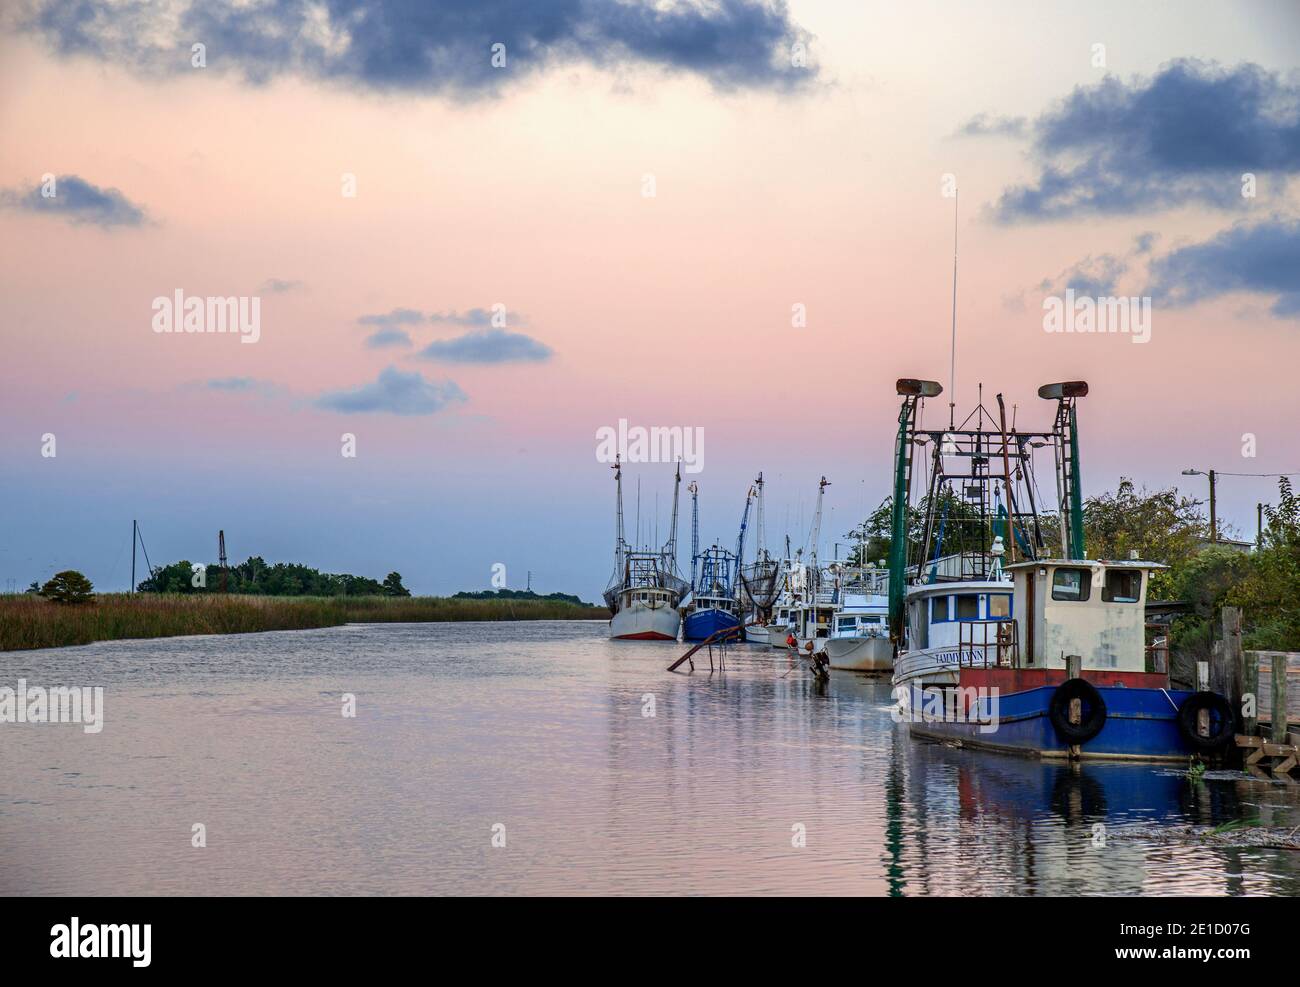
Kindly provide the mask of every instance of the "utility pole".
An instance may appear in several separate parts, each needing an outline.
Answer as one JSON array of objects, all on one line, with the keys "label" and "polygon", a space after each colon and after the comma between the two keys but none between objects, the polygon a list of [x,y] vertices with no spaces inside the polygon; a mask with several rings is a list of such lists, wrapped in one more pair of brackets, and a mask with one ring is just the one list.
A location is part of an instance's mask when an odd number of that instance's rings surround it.
[{"label": "utility pole", "polygon": [[1262,519],[1263,503],[1257,503],[1257,540],[1256,545],[1257,549],[1263,549],[1262,530]]},{"label": "utility pole", "polygon": [[1209,508],[1210,514],[1211,542],[1217,544],[1218,540],[1216,505],[1216,471],[1211,468],[1208,473],[1210,488]]},{"label": "utility pole", "polygon": [[1210,518],[1210,540],[1211,544],[1217,544],[1218,540],[1216,500],[1216,486],[1217,476],[1216,471],[1212,469],[1207,472],[1194,469],[1183,469],[1182,474],[1186,476],[1199,475],[1208,477],[1210,486],[1209,506]]}]

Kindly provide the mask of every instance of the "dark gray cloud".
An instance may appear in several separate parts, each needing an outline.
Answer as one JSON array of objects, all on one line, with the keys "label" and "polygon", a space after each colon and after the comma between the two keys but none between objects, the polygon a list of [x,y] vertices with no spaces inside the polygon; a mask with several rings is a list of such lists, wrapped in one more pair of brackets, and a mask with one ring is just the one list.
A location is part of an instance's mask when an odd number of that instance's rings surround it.
[{"label": "dark gray cloud", "polygon": [[1145,290],[1154,301],[1176,306],[1185,305],[1231,293],[1242,292],[1264,295],[1273,298],[1271,310],[1274,315],[1287,318],[1300,317],[1300,221],[1275,218],[1252,225],[1240,223],[1201,243],[1180,247],[1151,262],[1149,287]]},{"label": "dark gray cloud", "polygon": [[314,403],[317,407],[341,413],[388,413],[405,416],[427,415],[435,413],[452,403],[466,401],[466,395],[452,380],[438,381],[426,379],[420,372],[405,373],[390,365],[381,372],[376,381],[352,389],[328,392],[318,397]]},{"label": "dark gray cloud", "polygon": [[229,377],[207,379],[202,386],[209,390],[235,394],[254,394],[268,398],[277,397],[287,394],[286,388],[272,382],[249,377],[233,376]]},{"label": "dark gray cloud", "polygon": [[1034,120],[1030,128],[1039,173],[1033,183],[1006,188],[993,209],[996,218],[1004,222],[1044,220],[1074,215],[1149,212],[1193,202],[1227,208],[1243,206],[1241,175],[1265,173],[1288,177],[1300,172],[1300,84],[1249,63],[1229,69],[1208,61],[1180,60],[1163,65],[1153,77],[1124,82],[1112,76],[1093,86],[1077,88],[1056,107]]},{"label": "dark gray cloud", "polygon": [[1128,269],[1128,262],[1111,254],[1103,254],[1096,256],[1090,256],[1078,262],[1053,279],[1045,279],[1039,286],[1045,293],[1059,295],[1067,289],[1073,289],[1076,295],[1093,297],[1093,298],[1114,296],[1118,280]]},{"label": "dark gray cloud", "polygon": [[[288,73],[382,90],[447,91],[462,95],[494,92],[548,66],[581,63],[613,67],[634,63],[702,76],[720,88],[754,87],[793,88],[815,76],[815,69],[791,67],[790,45],[810,39],[791,19],[784,0],[684,0],[669,6],[623,0],[330,0],[318,4],[281,0],[250,4],[224,0],[178,0],[163,18],[156,5],[139,0],[37,0],[22,26],[43,37],[55,51],[115,61],[149,72],[191,71],[191,44],[205,44],[207,71],[233,71],[257,83]],[[505,44],[505,67],[492,66],[492,45]]]},{"label": "dark gray cloud", "polygon": [[236,392],[254,390],[258,383],[255,379],[247,377],[210,378],[205,385],[211,389]]},{"label": "dark gray cloud", "polygon": [[958,129],[957,136],[996,136],[1017,137],[1024,134],[1028,120],[1023,117],[996,116],[985,113],[980,113],[970,119]]},{"label": "dark gray cloud", "polygon": [[277,294],[290,292],[304,286],[304,282],[297,280],[270,278],[265,281],[260,285],[259,290],[265,293]]},{"label": "dark gray cloud", "polygon": [[412,325],[424,322],[427,318],[422,312],[407,308],[396,308],[387,313],[363,315],[356,319],[360,325],[388,328],[403,325]]},{"label": "dark gray cloud", "polygon": [[368,348],[376,349],[399,346],[406,347],[412,346],[413,342],[409,334],[404,330],[392,328],[378,330],[366,339],[365,344]]},{"label": "dark gray cloud", "polygon": [[459,363],[474,363],[537,362],[548,360],[554,354],[550,348],[529,336],[500,329],[488,329],[471,332],[449,340],[436,340],[420,351],[419,355],[427,359]]},{"label": "dark gray cloud", "polygon": [[58,176],[48,186],[39,182],[34,188],[22,190],[6,190],[0,193],[0,202],[10,208],[62,217],[75,224],[93,224],[105,229],[124,226],[137,227],[142,225],[146,218],[143,209],[130,201],[117,188],[102,188],[75,175]]},{"label": "dark gray cloud", "polygon": [[[428,318],[431,323],[476,327],[487,327],[491,325],[493,315],[491,311],[476,307],[463,312],[454,311],[430,313]],[[517,318],[517,322],[523,320]]]}]

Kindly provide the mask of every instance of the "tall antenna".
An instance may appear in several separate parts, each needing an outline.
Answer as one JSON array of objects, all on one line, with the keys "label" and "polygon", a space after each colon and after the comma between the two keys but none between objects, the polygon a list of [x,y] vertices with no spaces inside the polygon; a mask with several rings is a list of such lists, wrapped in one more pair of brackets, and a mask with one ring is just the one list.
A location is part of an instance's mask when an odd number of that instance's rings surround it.
[{"label": "tall antenna", "polygon": [[957,243],[958,221],[958,190],[954,189],[953,283],[952,296],[952,317],[949,395],[950,395],[950,430],[955,428],[955,367],[956,321],[957,277]]},{"label": "tall antenna", "polygon": [[221,592],[225,594],[228,590],[227,580],[228,568],[226,551],[224,537],[224,530],[220,530],[218,542],[219,554],[219,562],[221,570]]},{"label": "tall antenna", "polygon": [[613,468],[615,473],[616,485],[616,564],[620,572],[623,570],[625,556],[624,517],[621,478],[621,461],[618,453]]}]

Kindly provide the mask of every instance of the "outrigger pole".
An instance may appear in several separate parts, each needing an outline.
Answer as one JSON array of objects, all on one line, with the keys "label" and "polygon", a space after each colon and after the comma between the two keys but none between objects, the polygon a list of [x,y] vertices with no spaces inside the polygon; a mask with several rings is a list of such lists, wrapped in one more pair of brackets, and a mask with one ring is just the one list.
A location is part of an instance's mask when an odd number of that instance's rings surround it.
[{"label": "outrigger pole", "polygon": [[898,379],[895,391],[904,398],[900,412],[895,454],[895,479],[892,501],[890,558],[889,563],[889,620],[891,639],[897,644],[902,640],[905,591],[904,581],[907,564],[907,548],[908,490],[912,449],[911,435],[919,401],[942,393],[942,386],[937,382],[912,379]]},{"label": "outrigger pole", "polygon": [[1042,385],[1037,392],[1040,398],[1058,401],[1058,406],[1055,426],[1056,446],[1061,510],[1064,515],[1061,526],[1066,557],[1072,560],[1086,559],[1080,475],[1076,398],[1088,395],[1088,384],[1082,380]]}]

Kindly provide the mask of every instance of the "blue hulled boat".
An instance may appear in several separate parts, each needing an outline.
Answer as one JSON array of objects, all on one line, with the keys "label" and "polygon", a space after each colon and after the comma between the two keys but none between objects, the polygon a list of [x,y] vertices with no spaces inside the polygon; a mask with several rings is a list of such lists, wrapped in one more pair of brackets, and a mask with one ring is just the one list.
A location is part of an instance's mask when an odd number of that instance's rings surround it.
[{"label": "blue hulled boat", "polygon": [[693,482],[689,488],[692,495],[692,568],[691,595],[683,616],[683,641],[702,641],[722,632],[731,631],[718,639],[738,639],[741,635],[740,608],[734,589],[737,556],[727,550],[715,545],[701,553],[698,548],[698,486]]},{"label": "blue hulled boat", "polygon": [[[915,736],[1040,757],[1169,760],[1221,753],[1231,742],[1237,725],[1228,699],[1203,687],[1196,692],[1172,689],[1166,648],[1146,645],[1145,607],[1151,575],[1165,566],[1150,561],[1089,559],[1084,548],[1075,399],[1088,394],[1084,381],[1045,385],[1038,396],[1058,403],[1053,429],[1041,433],[1007,430],[1001,394],[996,419],[981,406],[976,426],[923,431],[916,428],[918,402],[943,391],[935,381],[899,380],[898,393],[904,396],[897,446],[889,591],[891,635],[897,647],[894,681],[899,716]],[[1057,468],[1059,554],[1050,549],[1035,489],[1032,449],[1051,447]],[[920,539],[909,536],[907,502],[916,448],[928,446],[927,494]]]}]

